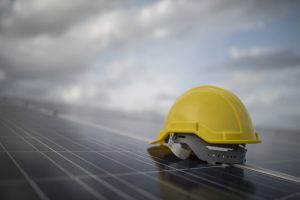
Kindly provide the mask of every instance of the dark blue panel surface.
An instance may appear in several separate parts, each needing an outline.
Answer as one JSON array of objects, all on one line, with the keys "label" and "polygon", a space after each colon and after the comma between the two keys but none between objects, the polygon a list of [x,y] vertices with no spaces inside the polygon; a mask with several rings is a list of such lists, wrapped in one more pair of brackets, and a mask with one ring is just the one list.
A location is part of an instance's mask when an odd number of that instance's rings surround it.
[{"label": "dark blue panel surface", "polygon": [[[127,199],[277,199],[300,198],[300,184],[228,165],[210,165],[193,157],[187,160],[181,160],[175,157],[166,147],[150,146],[147,142],[99,129],[55,117],[42,114],[36,111],[10,105],[0,105],[0,199]],[[273,162],[279,162],[278,168],[284,168],[284,170],[294,170],[295,174],[299,172],[297,166],[298,160],[282,163],[274,154],[272,158]],[[255,159],[254,153],[258,150],[252,149],[248,159],[255,163],[263,162],[263,160]],[[284,151],[293,155],[298,152],[291,143],[290,148]],[[118,128],[125,129],[126,123]],[[273,164],[265,162],[265,166]],[[115,123],[115,128],[119,123]]]}]

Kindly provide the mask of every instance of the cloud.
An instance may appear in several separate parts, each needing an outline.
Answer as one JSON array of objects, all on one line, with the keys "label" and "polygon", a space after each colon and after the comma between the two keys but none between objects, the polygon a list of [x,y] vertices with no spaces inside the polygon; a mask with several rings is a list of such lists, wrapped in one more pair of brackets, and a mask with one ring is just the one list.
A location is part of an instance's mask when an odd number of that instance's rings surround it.
[{"label": "cloud", "polygon": [[40,0],[16,1],[4,0],[0,6],[1,10],[5,10],[0,22],[0,27],[1,33],[6,35],[9,37],[31,37],[37,35],[51,35],[56,36],[62,34],[73,26],[95,16],[97,13],[114,8],[117,4],[122,5],[120,1],[115,0],[111,1],[105,1],[101,0],[97,1],[69,0],[64,1],[54,0],[52,1]]},{"label": "cloud", "polygon": [[3,70],[0,69],[0,81],[5,79],[6,77],[6,76]]},{"label": "cloud", "polygon": [[[226,58],[226,47],[222,46],[228,38],[236,33],[265,29],[268,25],[286,17],[297,10],[299,3],[292,1],[242,1],[232,0],[200,1],[170,0],[145,2],[112,0],[114,1],[59,0],[47,1],[42,0],[16,1],[3,0],[0,5],[0,94],[26,96],[94,105],[99,105],[132,110],[154,110],[165,113],[179,93],[192,86],[215,82],[241,93],[248,103],[254,105],[280,103],[281,92],[263,93],[269,89],[256,90],[258,86],[266,82],[270,85],[279,83],[274,77],[289,75],[294,77],[287,81],[292,85],[299,84],[295,77],[299,63],[299,54],[293,50],[278,50],[268,47],[255,46],[248,49],[239,47],[239,43],[229,49],[230,60],[223,61],[216,75],[212,75],[215,71],[205,74],[198,74],[193,72],[202,72],[211,70],[205,62],[209,59],[214,60],[218,51]],[[284,70],[281,74],[275,71],[270,74],[257,69],[275,69]],[[294,73],[287,72],[282,68],[290,68]],[[245,91],[252,91],[249,95],[244,95]],[[260,96],[271,93],[268,98]],[[225,51],[221,52],[222,47]]]},{"label": "cloud", "polygon": [[[258,70],[253,70],[235,69],[234,71],[229,73],[228,79],[218,81],[216,85],[226,88],[235,93],[240,98],[247,108],[256,127],[270,127],[282,129],[298,129],[299,127],[298,123],[295,123],[295,118],[299,118],[299,111],[300,105],[299,101],[300,93],[297,87],[295,87],[295,83],[290,84],[289,79],[293,80],[298,79],[300,70],[280,70],[282,71],[273,70],[270,72]],[[300,81],[298,81],[296,85],[300,85]],[[281,73],[281,77],[277,75]],[[292,118],[294,120],[287,121]]]},{"label": "cloud", "polygon": [[232,59],[232,61],[228,63],[228,66],[235,67],[244,68],[256,70],[257,68],[264,69],[289,68],[300,67],[300,52],[292,50],[273,49],[269,49],[261,47],[257,47],[246,49],[239,48],[235,47],[231,47],[229,50],[229,54]]},{"label": "cloud", "polygon": [[260,47],[256,47],[247,49],[244,49],[236,47],[231,47],[229,50],[229,54],[232,59],[237,60],[245,58],[253,58],[263,56],[267,54],[272,53],[268,49]]},{"label": "cloud", "polygon": [[[277,128],[298,129],[299,125],[294,120],[299,118],[299,111],[300,106],[299,102],[300,94],[298,87],[300,83],[300,58],[298,53],[292,50],[271,49],[259,47],[245,49],[234,47],[229,48],[229,54],[232,59],[225,64],[226,73],[229,75],[226,79],[217,81],[217,84],[229,89],[239,96],[249,110],[255,124],[261,126],[267,126]],[[286,121],[286,120],[290,120],[288,123],[281,123]]]}]

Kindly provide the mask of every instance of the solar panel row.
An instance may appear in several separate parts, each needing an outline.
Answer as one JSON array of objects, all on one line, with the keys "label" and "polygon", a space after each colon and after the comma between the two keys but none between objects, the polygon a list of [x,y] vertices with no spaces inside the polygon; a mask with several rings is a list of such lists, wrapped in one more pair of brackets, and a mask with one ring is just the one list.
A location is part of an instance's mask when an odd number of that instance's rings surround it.
[{"label": "solar panel row", "polygon": [[282,180],[269,176],[264,176],[258,173],[230,166],[220,165],[215,166],[209,165],[196,159],[191,159],[183,161],[176,158],[167,148],[158,146],[150,147],[146,142],[115,134],[50,116],[20,107],[9,105],[0,105],[0,199],[143,199],[271,199],[280,198],[284,199],[299,198],[300,184]]}]

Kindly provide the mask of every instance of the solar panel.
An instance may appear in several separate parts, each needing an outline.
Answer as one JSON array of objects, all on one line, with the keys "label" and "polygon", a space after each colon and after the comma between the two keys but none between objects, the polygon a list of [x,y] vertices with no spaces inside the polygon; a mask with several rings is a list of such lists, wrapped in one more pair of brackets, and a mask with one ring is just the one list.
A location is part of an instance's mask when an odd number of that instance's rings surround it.
[{"label": "solar panel", "polygon": [[[186,160],[179,160],[165,147],[151,146],[145,141],[126,136],[126,124],[119,127],[117,122],[112,129],[119,128],[120,132],[124,131],[124,135],[114,133],[108,129],[101,129],[48,115],[26,108],[9,104],[0,104],[0,199],[40,199],[44,200],[53,199],[163,199],[293,199],[300,198],[300,184],[295,181],[291,181],[235,166],[223,165],[211,165],[194,158]],[[262,149],[267,151],[266,146],[262,147],[250,149],[249,160],[255,164],[260,163],[268,167],[284,158],[279,155],[273,155],[272,162],[263,162],[270,154],[262,152],[263,156],[255,160],[255,155]],[[292,155],[292,159],[287,163],[300,163],[296,155],[297,151],[290,143],[290,149],[286,151]],[[280,168],[292,175],[299,176],[299,171],[295,165],[293,169],[286,169],[284,163]],[[147,132],[147,128],[139,129]],[[268,145],[274,144],[275,139]]]}]

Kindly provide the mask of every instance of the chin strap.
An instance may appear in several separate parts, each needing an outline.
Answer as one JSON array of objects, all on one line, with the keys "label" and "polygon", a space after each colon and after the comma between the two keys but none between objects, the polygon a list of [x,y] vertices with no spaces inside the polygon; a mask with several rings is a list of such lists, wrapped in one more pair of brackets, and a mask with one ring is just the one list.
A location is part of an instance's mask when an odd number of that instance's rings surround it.
[{"label": "chin strap", "polygon": [[178,157],[182,159],[187,159],[192,152],[201,160],[207,161],[209,163],[226,163],[230,164],[245,163],[245,157],[247,150],[244,144],[235,144],[231,145],[225,144],[210,144],[193,134],[175,134],[168,137],[167,145],[174,154]]}]

